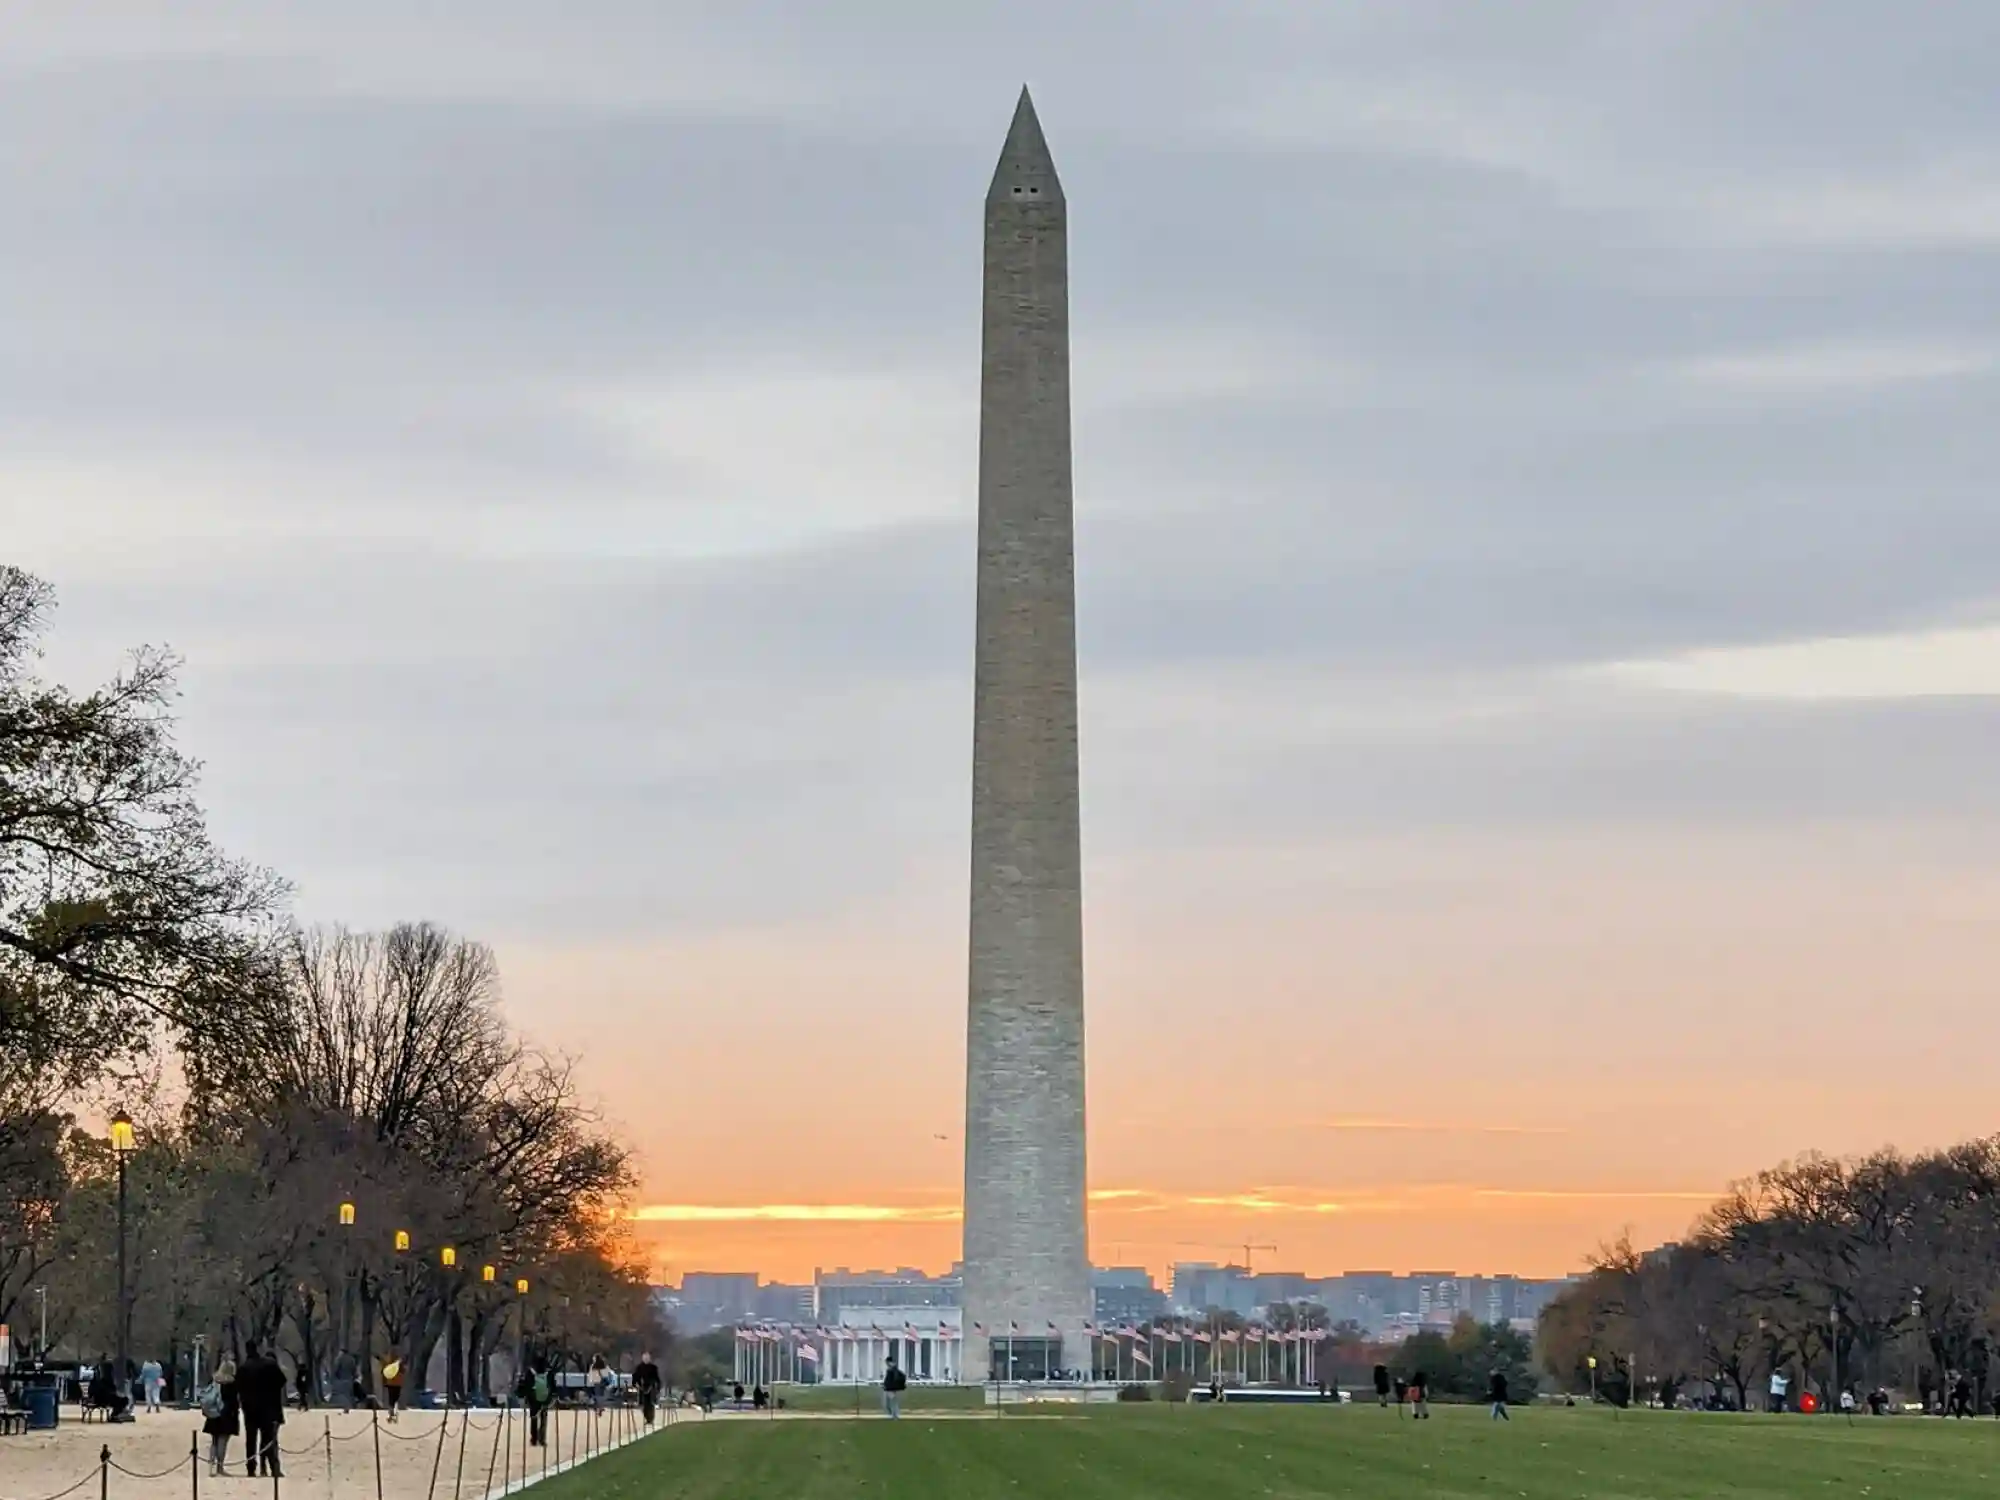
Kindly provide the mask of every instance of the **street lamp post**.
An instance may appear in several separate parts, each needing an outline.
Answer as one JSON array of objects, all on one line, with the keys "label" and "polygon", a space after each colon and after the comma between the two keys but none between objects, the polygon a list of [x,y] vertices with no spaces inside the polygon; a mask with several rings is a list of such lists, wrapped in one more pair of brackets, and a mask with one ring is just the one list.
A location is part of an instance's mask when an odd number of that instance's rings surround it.
[{"label": "street lamp post", "polygon": [[517,1325],[517,1351],[514,1366],[514,1376],[517,1386],[524,1377],[526,1369],[525,1350],[525,1305],[531,1284],[527,1278],[518,1278],[515,1282]]},{"label": "street lamp post", "polygon": [[1910,1393],[1920,1394],[1920,1403],[1924,1412],[1928,1415],[1928,1403],[1922,1400],[1918,1387],[1921,1368],[1921,1358],[1923,1343],[1923,1331],[1921,1323],[1922,1309],[1922,1287],[1914,1288],[1910,1311],[1915,1338],[1911,1364]]},{"label": "street lamp post", "polygon": [[356,1222],[356,1210],[353,1202],[343,1201],[338,1205],[337,1218],[340,1229],[340,1296],[336,1335],[335,1367],[337,1372],[344,1363],[344,1357],[348,1352],[349,1304],[351,1299],[352,1265],[352,1231]]},{"label": "street lamp post", "polygon": [[1840,1316],[1838,1305],[1830,1306],[1828,1314],[1830,1351],[1832,1369],[1832,1387],[1830,1391],[1830,1411],[1838,1408],[1840,1396],[1840,1367],[1839,1336]]},{"label": "street lamp post", "polygon": [[122,1108],[111,1118],[110,1139],[117,1165],[118,1196],[117,1213],[117,1308],[115,1388],[124,1399],[124,1407],[111,1418],[120,1421],[135,1421],[129,1375],[129,1293],[127,1275],[127,1158],[136,1146],[134,1126],[128,1114]]}]

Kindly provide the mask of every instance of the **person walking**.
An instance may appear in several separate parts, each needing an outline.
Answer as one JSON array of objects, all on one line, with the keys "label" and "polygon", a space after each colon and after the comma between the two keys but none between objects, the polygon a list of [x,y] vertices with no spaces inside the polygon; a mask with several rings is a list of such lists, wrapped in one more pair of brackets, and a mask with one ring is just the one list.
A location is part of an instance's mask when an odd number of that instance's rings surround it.
[{"label": "person walking", "polygon": [[529,1445],[536,1447],[546,1446],[547,1416],[553,1395],[553,1381],[543,1357],[537,1355],[529,1363],[517,1385],[517,1395],[522,1399],[529,1416]]},{"label": "person walking", "polygon": [[144,1396],[147,1412],[155,1414],[161,1412],[161,1399],[164,1377],[162,1367],[157,1360],[149,1357],[142,1365],[140,1371],[140,1383]]},{"label": "person walking", "polygon": [[588,1369],[587,1378],[588,1393],[594,1410],[601,1412],[605,1406],[615,1378],[601,1353],[594,1356]]},{"label": "person walking", "polygon": [[268,1477],[282,1478],[277,1430],[283,1421],[286,1382],[283,1371],[275,1357],[262,1353],[256,1340],[246,1342],[246,1357],[238,1376],[238,1390],[248,1448],[247,1471],[251,1478],[258,1477],[260,1460]]},{"label": "person walking", "polygon": [[353,1353],[343,1350],[335,1356],[332,1368],[333,1399],[341,1412],[346,1413],[356,1404],[358,1383],[357,1376],[357,1361]]},{"label": "person walking", "polygon": [[233,1361],[225,1356],[215,1369],[210,1384],[204,1388],[200,1398],[203,1421],[202,1430],[209,1440],[210,1473],[215,1477],[222,1477],[225,1471],[229,1442],[240,1431],[240,1411],[237,1382],[237,1369]]},{"label": "person walking", "polygon": [[1430,1415],[1428,1399],[1428,1377],[1424,1371],[1418,1370],[1411,1375],[1408,1389],[1412,1405],[1413,1418],[1418,1419],[1428,1419]]},{"label": "person walking", "polygon": [[1391,1382],[1390,1372],[1386,1364],[1376,1364],[1373,1369],[1373,1382],[1380,1407],[1385,1409],[1390,1405]]},{"label": "person walking", "polygon": [[656,1405],[662,1384],[661,1373],[650,1352],[642,1352],[640,1360],[633,1370],[632,1382],[639,1399],[644,1424],[649,1427],[654,1423]]},{"label": "person walking", "polygon": [[1491,1418],[1496,1420],[1511,1421],[1508,1409],[1508,1382],[1503,1371],[1496,1369],[1490,1375],[1488,1393],[1491,1404]]},{"label": "person walking", "polygon": [[1780,1370],[1774,1369],[1769,1380],[1769,1411],[1773,1413],[1785,1413],[1789,1382],[1788,1377]]},{"label": "person walking", "polygon": [[884,1405],[886,1414],[890,1419],[899,1419],[901,1399],[907,1385],[907,1378],[898,1364],[891,1360],[883,1378]]},{"label": "person walking", "polygon": [[388,1422],[394,1425],[397,1421],[403,1391],[404,1369],[402,1359],[393,1346],[385,1356],[380,1367],[380,1379]]}]

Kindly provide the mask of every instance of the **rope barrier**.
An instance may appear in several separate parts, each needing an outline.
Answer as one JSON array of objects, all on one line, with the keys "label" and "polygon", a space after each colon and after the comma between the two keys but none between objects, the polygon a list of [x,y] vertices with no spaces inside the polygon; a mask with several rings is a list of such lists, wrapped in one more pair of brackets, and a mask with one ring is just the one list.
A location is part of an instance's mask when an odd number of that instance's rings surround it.
[{"label": "rope barrier", "polygon": [[38,1497],[38,1500],[63,1500],[99,1476],[99,1467],[94,1465],[91,1470],[84,1474],[80,1479],[70,1486],[51,1495],[43,1497]]},{"label": "rope barrier", "polygon": [[384,1435],[396,1440],[408,1442],[417,1442],[428,1441],[431,1435],[425,1432],[401,1433],[394,1430],[392,1424],[378,1424],[378,1428]]},{"label": "rope barrier", "polygon": [[115,1460],[107,1460],[105,1466],[129,1477],[140,1480],[149,1481],[165,1478],[179,1471],[189,1461],[186,1457],[176,1460],[170,1467],[155,1473],[143,1473],[126,1468]]}]

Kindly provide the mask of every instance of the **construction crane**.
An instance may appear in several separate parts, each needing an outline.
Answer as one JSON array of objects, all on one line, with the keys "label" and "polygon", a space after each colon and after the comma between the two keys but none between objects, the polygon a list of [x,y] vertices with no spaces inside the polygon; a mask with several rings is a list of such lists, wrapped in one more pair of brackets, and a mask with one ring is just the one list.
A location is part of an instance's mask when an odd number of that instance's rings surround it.
[{"label": "construction crane", "polygon": [[1247,1275],[1253,1271],[1252,1259],[1253,1252],[1267,1252],[1275,1255],[1278,1251],[1278,1247],[1274,1244],[1252,1244],[1247,1242],[1241,1246],[1244,1255],[1243,1266]]}]

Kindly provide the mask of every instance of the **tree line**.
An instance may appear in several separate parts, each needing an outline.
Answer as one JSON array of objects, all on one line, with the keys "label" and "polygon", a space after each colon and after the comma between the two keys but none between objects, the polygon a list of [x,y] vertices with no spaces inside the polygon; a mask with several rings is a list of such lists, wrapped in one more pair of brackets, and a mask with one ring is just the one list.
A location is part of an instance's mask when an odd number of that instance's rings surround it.
[{"label": "tree line", "polygon": [[199,1336],[213,1358],[258,1338],[322,1380],[396,1351],[420,1382],[435,1349],[444,1348],[447,1388],[459,1398],[492,1390],[495,1354],[541,1353],[561,1362],[630,1354],[665,1341],[641,1266],[621,1232],[633,1161],[581,1096],[567,1061],[528,1046],[504,1022],[496,963],[487,947],[418,921],[373,934],[303,926],[292,918],[285,882],[216,848],[195,795],[198,769],[173,743],[176,659],[143,649],[110,682],[82,694],[40,680],[34,667],[53,598],[39,579],[0,564],[0,1317],[21,1349],[46,1341],[84,1359],[118,1347],[116,1268],[118,1153],[81,1122],[126,1102],[134,1115],[133,1149],[126,1153],[129,1349],[174,1367]]},{"label": "tree line", "polygon": [[2000,1135],[1914,1156],[1886,1150],[1854,1161],[1810,1156],[1772,1168],[1731,1190],[1700,1219],[1685,1240],[1641,1254],[1625,1239],[1600,1251],[1587,1275],[1548,1306],[1539,1325],[1543,1367],[1572,1389],[1585,1389],[1594,1377],[1599,1393],[1619,1402],[1712,1389],[1744,1409],[1775,1372],[1833,1402],[1841,1390],[1898,1390],[1928,1406],[1963,1376],[1985,1406],[2000,1380],[1994,1356],[2000,1345]]}]

